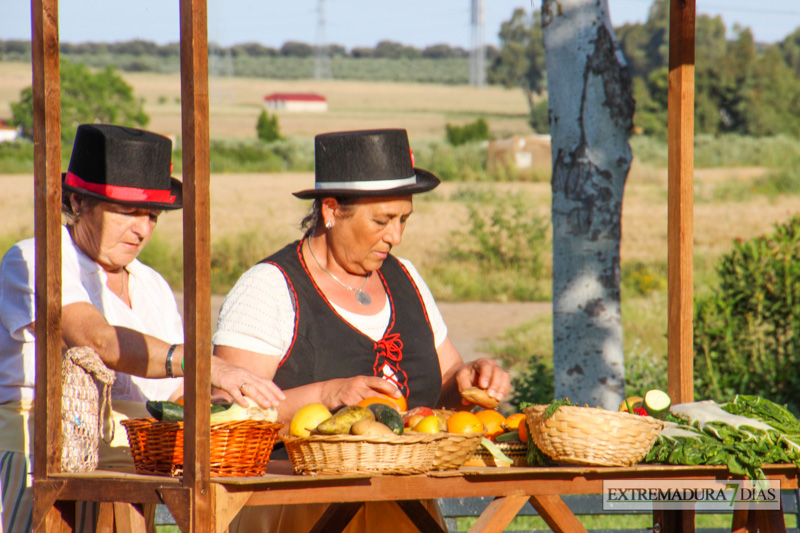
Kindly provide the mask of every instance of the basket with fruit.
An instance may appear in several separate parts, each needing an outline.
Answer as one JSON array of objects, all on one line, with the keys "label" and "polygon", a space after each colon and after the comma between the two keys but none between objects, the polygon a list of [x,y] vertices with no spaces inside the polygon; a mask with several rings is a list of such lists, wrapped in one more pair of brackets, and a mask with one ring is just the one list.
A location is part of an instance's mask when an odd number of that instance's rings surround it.
[{"label": "basket with fruit", "polygon": [[406,432],[400,413],[395,407],[378,400],[357,405],[345,406],[331,414],[323,404],[308,404],[297,411],[290,425],[290,434],[279,437],[285,445],[295,472],[303,474],[332,474],[355,473],[404,474],[424,473],[431,469],[436,451],[437,441],[443,437],[438,433]]}]

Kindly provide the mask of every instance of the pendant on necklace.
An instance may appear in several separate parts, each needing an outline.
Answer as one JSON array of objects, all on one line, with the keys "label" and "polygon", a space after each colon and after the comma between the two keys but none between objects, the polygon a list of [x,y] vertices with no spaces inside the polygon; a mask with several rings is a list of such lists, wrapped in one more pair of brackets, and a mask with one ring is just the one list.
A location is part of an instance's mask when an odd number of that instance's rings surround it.
[{"label": "pendant on necklace", "polygon": [[355,294],[355,297],[358,302],[365,306],[371,305],[372,299],[370,295],[362,290],[363,289],[358,289]]}]

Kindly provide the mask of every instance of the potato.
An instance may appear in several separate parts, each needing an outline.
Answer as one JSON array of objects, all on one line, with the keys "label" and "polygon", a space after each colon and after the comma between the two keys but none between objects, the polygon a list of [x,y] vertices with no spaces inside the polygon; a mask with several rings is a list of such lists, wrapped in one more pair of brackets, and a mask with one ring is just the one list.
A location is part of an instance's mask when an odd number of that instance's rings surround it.
[{"label": "potato", "polygon": [[488,395],[486,390],[475,387],[468,387],[461,391],[461,396],[472,403],[487,409],[495,409],[499,404],[497,400]]},{"label": "potato", "polygon": [[364,419],[356,422],[350,427],[350,433],[354,435],[371,436],[376,436],[395,433],[386,425],[374,420]]}]

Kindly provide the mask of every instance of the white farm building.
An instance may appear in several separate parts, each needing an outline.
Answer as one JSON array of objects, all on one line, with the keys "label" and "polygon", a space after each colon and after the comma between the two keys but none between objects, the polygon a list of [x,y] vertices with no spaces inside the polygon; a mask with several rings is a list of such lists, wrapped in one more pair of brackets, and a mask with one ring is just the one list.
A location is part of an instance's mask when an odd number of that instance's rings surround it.
[{"label": "white farm building", "polygon": [[15,127],[8,124],[4,119],[0,119],[0,143],[5,142],[10,142],[18,140],[20,137],[20,128]]},{"label": "white farm building", "polygon": [[264,97],[264,107],[269,110],[276,111],[299,112],[326,112],[328,109],[328,104],[326,98],[320,95],[313,93],[274,93]]}]

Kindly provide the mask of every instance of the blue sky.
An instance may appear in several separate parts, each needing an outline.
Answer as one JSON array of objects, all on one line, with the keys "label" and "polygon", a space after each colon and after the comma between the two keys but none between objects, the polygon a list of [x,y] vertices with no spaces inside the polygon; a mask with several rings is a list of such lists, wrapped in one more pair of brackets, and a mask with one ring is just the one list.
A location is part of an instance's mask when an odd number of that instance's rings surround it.
[{"label": "blue sky", "polygon": [[[382,40],[390,40],[421,48],[432,44],[443,43],[470,48],[470,0],[325,0],[325,41],[347,47],[364,46],[372,47]],[[160,43],[179,41],[177,0],[59,0],[60,41],[74,43],[90,41],[123,41],[139,38]],[[275,47],[292,40],[314,44],[317,40],[317,7],[320,0],[209,0],[209,39],[225,46],[252,41]],[[800,0],[767,0],[756,3],[751,0],[697,0],[697,13],[721,16],[729,30],[736,24],[751,28],[757,41],[770,43],[780,40],[800,26]],[[30,0],[0,0],[0,39],[30,39]],[[485,0],[485,42],[496,45],[500,23],[509,19],[516,6],[531,10],[531,0]],[[608,0],[613,25],[645,20],[652,0]],[[541,0],[535,0],[535,9],[541,8]]]}]

